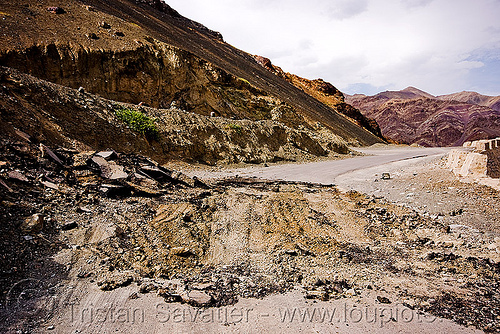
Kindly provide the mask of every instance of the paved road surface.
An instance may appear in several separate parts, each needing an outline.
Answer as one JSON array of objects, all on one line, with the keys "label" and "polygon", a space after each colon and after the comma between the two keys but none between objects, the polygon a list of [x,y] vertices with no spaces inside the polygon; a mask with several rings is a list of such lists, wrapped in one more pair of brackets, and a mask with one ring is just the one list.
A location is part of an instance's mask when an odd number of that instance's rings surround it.
[{"label": "paved road surface", "polygon": [[319,162],[299,164],[291,164],[277,165],[269,167],[251,167],[221,172],[209,173],[205,175],[199,175],[204,178],[231,176],[236,175],[250,177],[254,176],[260,178],[274,180],[297,181],[327,184],[334,184],[337,177],[350,172],[382,165],[404,160],[415,159],[431,156],[440,156],[449,152],[451,148],[431,148],[397,147],[389,146],[382,148],[357,148],[356,150],[369,155],[340,160],[325,161]]}]

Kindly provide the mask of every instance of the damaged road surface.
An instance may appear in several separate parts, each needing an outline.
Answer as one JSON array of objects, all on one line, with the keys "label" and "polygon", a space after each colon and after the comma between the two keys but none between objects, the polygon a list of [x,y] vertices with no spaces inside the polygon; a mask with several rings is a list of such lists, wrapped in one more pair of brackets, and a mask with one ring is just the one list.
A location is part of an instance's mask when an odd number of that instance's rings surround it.
[{"label": "damaged road surface", "polygon": [[[236,177],[203,182],[166,168],[145,157],[111,151],[83,152],[39,146],[26,140],[16,142],[4,140],[0,154],[1,233],[10,237],[3,239],[1,253],[2,319],[1,330],[5,332],[44,332],[49,329],[59,333],[148,332],[275,332],[286,323],[290,331],[355,332],[363,331],[380,332],[492,332],[500,331],[499,255],[490,249],[497,240],[473,230],[451,229],[437,218],[422,215],[411,209],[386,202],[382,199],[353,191],[343,192],[332,186],[300,182],[270,181]],[[376,316],[376,325],[365,317],[361,321],[358,309]],[[337,307],[350,317],[341,319],[333,310]],[[326,319],[325,309],[332,311]]]}]

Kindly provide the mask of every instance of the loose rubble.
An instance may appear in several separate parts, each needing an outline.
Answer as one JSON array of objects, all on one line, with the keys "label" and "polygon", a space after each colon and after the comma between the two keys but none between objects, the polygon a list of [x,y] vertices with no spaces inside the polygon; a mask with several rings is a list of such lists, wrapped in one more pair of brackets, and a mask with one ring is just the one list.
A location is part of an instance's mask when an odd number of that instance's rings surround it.
[{"label": "loose rubble", "polygon": [[[184,303],[199,307],[215,307],[235,304],[240,298],[259,298],[300,288],[307,300],[330,300],[359,297],[365,291],[378,291],[374,303],[398,303],[491,332],[500,330],[498,285],[500,270],[499,240],[485,236],[475,230],[445,225],[439,217],[424,216],[413,210],[385,202],[379,198],[352,191],[342,193],[333,186],[239,178],[221,179],[205,183],[165,167],[146,157],[112,151],[79,151],[38,145],[20,137],[19,141],[1,140],[0,161],[6,162],[0,169],[2,203],[0,209],[3,224],[0,232],[12,237],[3,241],[1,255],[2,285],[8,287],[36,272],[39,281],[55,287],[54,294],[62,294],[68,282],[85,281],[107,291],[124,288],[131,289],[130,299],[153,293],[168,303]],[[49,320],[52,313],[47,311],[38,318]],[[17,314],[14,306],[5,324]],[[27,325],[36,327],[36,323],[27,321]]]}]

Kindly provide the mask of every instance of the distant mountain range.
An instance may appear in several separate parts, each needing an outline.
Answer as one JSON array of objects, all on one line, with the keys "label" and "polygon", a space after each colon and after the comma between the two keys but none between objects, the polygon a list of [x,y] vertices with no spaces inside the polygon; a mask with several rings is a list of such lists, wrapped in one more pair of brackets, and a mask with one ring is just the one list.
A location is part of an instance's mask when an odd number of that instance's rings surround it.
[{"label": "distant mountain range", "polygon": [[414,87],[409,87],[399,91],[390,91],[382,92],[372,96],[368,96],[360,94],[352,95],[345,95],[345,101],[361,111],[368,118],[373,118],[378,123],[385,138],[394,142],[410,144],[418,144],[424,146],[453,146],[462,145],[464,141],[494,138],[500,136],[500,96],[487,96],[474,92],[464,92],[439,96],[435,96]]}]

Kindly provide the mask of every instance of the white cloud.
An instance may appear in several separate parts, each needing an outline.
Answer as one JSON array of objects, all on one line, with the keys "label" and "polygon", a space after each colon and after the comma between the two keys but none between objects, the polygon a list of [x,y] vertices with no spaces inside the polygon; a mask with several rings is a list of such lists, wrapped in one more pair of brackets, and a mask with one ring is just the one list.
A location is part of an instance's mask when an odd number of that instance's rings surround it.
[{"label": "white cloud", "polygon": [[[470,72],[482,66],[492,66],[486,73],[500,76],[499,69],[494,67],[498,62],[487,62],[482,59],[482,54],[491,56],[491,52],[481,52],[477,50],[497,50],[500,45],[500,21],[496,18],[500,10],[500,1],[496,0],[318,0],[301,1],[295,0],[214,0],[210,1],[192,0],[167,0],[167,3],[184,15],[222,33],[227,42],[250,53],[258,54],[271,58],[274,63],[285,70],[311,79],[321,77],[343,90],[355,87],[388,87],[392,89],[401,89],[412,84],[433,94],[441,94],[471,89]],[[476,79],[473,88],[493,92],[495,87],[486,87],[487,83],[497,80],[486,80],[483,88]],[[496,87],[496,94],[500,94],[500,87]]]}]

